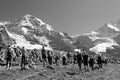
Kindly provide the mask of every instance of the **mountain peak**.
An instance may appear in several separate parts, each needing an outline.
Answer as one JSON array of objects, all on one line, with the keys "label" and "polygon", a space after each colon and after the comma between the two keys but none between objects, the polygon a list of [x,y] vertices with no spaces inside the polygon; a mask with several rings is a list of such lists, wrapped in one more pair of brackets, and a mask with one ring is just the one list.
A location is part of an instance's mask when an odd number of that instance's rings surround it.
[{"label": "mountain peak", "polygon": [[26,14],[26,15],[23,16],[25,17],[30,17],[34,16],[30,14]]}]

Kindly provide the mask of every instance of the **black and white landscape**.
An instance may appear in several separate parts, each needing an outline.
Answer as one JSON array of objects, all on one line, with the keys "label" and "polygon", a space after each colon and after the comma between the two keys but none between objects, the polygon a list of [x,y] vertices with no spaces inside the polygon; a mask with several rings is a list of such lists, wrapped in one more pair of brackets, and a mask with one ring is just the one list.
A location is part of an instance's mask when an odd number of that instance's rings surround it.
[{"label": "black and white landscape", "polygon": [[120,8],[120,0],[0,0],[0,80],[120,80]]},{"label": "black and white landscape", "polygon": [[[119,52],[120,48],[120,40],[119,42],[120,34],[120,30],[119,25],[120,27],[120,21],[107,23],[105,25],[98,29],[89,33],[87,33],[80,35],[75,36],[77,35],[72,36],[64,32],[58,32],[53,29],[50,25],[46,23],[34,16],[29,14],[23,16],[19,19],[11,20],[13,21],[8,21],[0,22],[0,33],[1,31],[0,40],[1,41],[0,43],[2,46],[6,46],[9,44],[14,47],[15,46],[24,47],[31,50],[34,49],[41,49],[44,44],[46,50],[58,51],[63,52],[69,52],[74,53],[74,51],[78,51],[80,49],[84,49],[89,52],[93,52],[96,54],[104,54],[102,55],[113,57],[117,59],[118,58],[119,60],[120,56]],[[53,69],[48,67],[44,68],[40,62],[39,65],[36,65],[37,69],[33,69],[22,71],[19,70],[19,66],[13,66],[13,69],[6,71],[5,67],[3,65],[0,69],[1,73],[0,74],[0,80],[119,80],[119,74],[120,66],[117,64],[110,64],[106,67],[102,68],[104,69],[93,71],[95,72],[87,72],[83,74],[79,73],[79,70],[77,65],[71,64],[64,66],[60,65],[59,69],[57,66],[53,65]]]}]

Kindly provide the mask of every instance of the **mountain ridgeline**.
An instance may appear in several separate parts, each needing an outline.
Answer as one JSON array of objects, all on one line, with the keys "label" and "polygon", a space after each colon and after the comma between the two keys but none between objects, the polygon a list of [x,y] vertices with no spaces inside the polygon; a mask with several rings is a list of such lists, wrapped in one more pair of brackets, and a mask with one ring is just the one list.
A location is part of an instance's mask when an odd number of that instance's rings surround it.
[{"label": "mountain ridgeline", "polygon": [[[0,45],[7,45],[8,43],[12,43],[10,44],[18,46],[22,47],[23,46],[28,49],[38,48],[38,49],[42,48],[43,45],[46,46],[46,49],[54,50],[67,51],[72,52],[76,49],[80,49],[81,48],[92,51],[98,53],[104,52],[113,56],[114,55],[118,57],[120,57],[119,52],[120,46],[119,48],[120,42],[120,20],[119,20],[116,22],[111,22],[102,26],[102,27],[97,30],[93,31],[89,32],[91,33],[86,33],[82,35],[76,36],[71,36],[68,34],[64,32],[58,32],[53,29],[50,25],[45,23],[41,20],[36,17],[29,14],[28,14],[18,19],[16,19],[12,21],[4,21],[0,22]],[[113,52],[114,49],[114,54]]]}]

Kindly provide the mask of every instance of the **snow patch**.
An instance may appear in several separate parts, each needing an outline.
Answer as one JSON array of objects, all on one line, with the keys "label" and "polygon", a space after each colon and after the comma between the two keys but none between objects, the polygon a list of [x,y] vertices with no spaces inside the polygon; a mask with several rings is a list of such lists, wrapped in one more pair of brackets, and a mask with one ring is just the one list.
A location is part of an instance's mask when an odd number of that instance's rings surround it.
[{"label": "snow patch", "polygon": [[97,53],[103,52],[107,52],[106,51],[107,48],[114,49],[113,46],[114,44],[114,46],[118,46],[118,44],[116,43],[111,43],[113,42],[109,43],[111,42],[108,42],[104,43],[100,43],[98,44],[94,47],[89,50]]},{"label": "snow patch", "polygon": [[47,24],[47,28],[49,31],[53,31],[54,30],[51,26]]},{"label": "snow patch", "polygon": [[75,52],[81,52],[81,49],[74,49]]},{"label": "snow patch", "polygon": [[0,25],[4,25],[10,23],[7,21],[3,22],[0,22]]},{"label": "snow patch", "polygon": [[28,29],[24,27],[21,28],[25,34],[28,32]]},{"label": "snow patch", "polygon": [[37,39],[38,39],[39,43],[43,43],[41,44],[49,46],[49,41],[45,36],[39,37],[38,37],[35,35],[33,36]]},{"label": "snow patch", "polygon": [[[27,49],[36,49],[34,48],[38,49],[41,49],[42,47],[42,45],[36,44],[35,45],[31,44],[30,43],[30,42],[26,40],[24,36],[11,33],[6,30],[8,34],[11,38],[15,39],[16,43],[15,45],[14,43],[14,45],[22,47],[25,47]],[[47,50],[52,50],[52,48],[47,46],[47,47],[44,48]]]},{"label": "snow patch", "polygon": [[21,20],[21,24],[20,22],[19,26],[30,26],[33,30],[34,27],[30,22],[23,20]]},{"label": "snow patch", "polygon": [[91,34],[100,34],[98,32],[92,31],[91,30]]},{"label": "snow patch", "polygon": [[102,37],[93,36],[89,36],[89,38],[93,41],[97,40],[98,39],[105,40],[111,42],[116,42],[112,39],[107,37],[102,38]]},{"label": "snow patch", "polygon": [[43,21],[37,18],[36,19],[41,23],[40,26],[45,24]]},{"label": "snow patch", "polygon": [[119,29],[111,24],[108,24],[108,27],[115,30],[116,31],[120,31]]},{"label": "snow patch", "polygon": [[83,35],[96,35],[100,33],[93,31],[90,32],[92,33],[86,33]]},{"label": "snow patch", "polygon": [[119,46],[113,39],[105,37],[106,38],[95,37],[95,39],[107,40],[106,41],[106,42],[101,43],[103,42],[97,43],[95,44],[97,45],[90,49],[90,50],[97,53],[102,52],[106,52],[106,50],[107,48],[114,49],[113,46],[114,45],[115,46]]},{"label": "snow patch", "polygon": [[65,36],[62,32],[59,32],[60,35]]}]

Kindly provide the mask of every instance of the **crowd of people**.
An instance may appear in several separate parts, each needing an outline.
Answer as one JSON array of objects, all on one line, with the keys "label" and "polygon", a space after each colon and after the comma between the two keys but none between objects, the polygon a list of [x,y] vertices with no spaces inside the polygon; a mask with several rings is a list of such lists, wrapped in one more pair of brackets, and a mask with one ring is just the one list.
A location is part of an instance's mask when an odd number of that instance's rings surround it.
[{"label": "crowd of people", "polygon": [[[21,48],[17,46],[18,47],[11,47],[9,44],[5,50],[4,57],[4,59],[2,59],[0,58],[2,62],[4,60],[5,62],[6,68],[7,70],[11,69],[12,65],[12,62],[16,62],[18,63],[19,67],[20,65],[21,70],[28,69],[31,67],[36,68],[36,65],[38,62],[43,64],[43,68],[44,67],[47,65],[52,66],[50,65],[55,65],[59,67],[61,65],[65,66],[67,65],[71,65],[69,64],[75,65],[77,64],[79,68],[80,71],[84,71],[82,70],[89,71],[89,70],[94,71],[95,69],[99,69],[103,68],[103,64],[105,66],[107,66],[108,60],[108,59],[103,56],[98,54],[99,55],[90,55],[87,51],[83,50],[82,50],[79,52],[72,53],[68,52],[63,52],[62,54],[59,52],[55,52],[54,54],[54,52],[49,50],[45,50],[44,45],[43,47],[40,51],[39,53],[37,49],[35,49],[28,51],[23,47]],[[18,58],[20,62],[19,64],[17,61],[17,60]],[[2,54],[2,51],[1,52]]]},{"label": "crowd of people", "polygon": [[103,56],[99,54],[92,56],[94,55],[88,55],[90,54],[85,51],[83,49],[80,54],[78,51],[77,55],[74,55],[74,64],[77,63],[80,71],[82,70],[82,64],[84,66],[84,70],[86,71],[90,71],[88,70],[92,69],[90,70],[94,71],[94,69],[99,69],[103,68],[103,64],[105,66],[107,66],[107,64],[109,60],[110,59],[106,58]]}]

